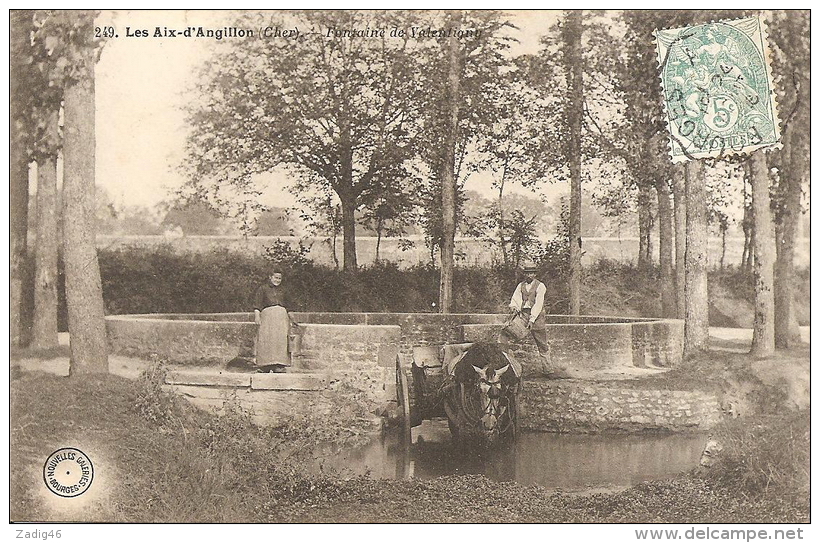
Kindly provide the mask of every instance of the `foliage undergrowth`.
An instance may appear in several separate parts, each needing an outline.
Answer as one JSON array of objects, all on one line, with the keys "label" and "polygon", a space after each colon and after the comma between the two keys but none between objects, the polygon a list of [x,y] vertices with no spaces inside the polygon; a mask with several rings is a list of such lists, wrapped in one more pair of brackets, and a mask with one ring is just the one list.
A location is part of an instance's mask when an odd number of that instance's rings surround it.
[{"label": "foliage undergrowth", "polygon": [[165,362],[155,357],[146,369],[142,372],[137,381],[137,392],[134,405],[139,415],[149,421],[159,424],[167,424],[172,420],[176,405],[176,396],[162,389],[167,373]]},{"label": "foliage undergrowth", "polygon": [[714,438],[723,446],[715,463],[708,472],[708,477],[723,487],[735,490],[752,498],[767,494],[808,496],[810,480],[809,476],[810,454],[810,417],[806,410],[787,411],[728,421],[715,429]]},{"label": "foliage undergrowth", "polygon": [[[272,246],[265,255],[251,256],[223,249],[200,253],[177,253],[169,245],[150,248],[130,247],[98,251],[107,314],[160,313],[210,313],[251,311],[254,291],[268,276],[272,259],[278,259],[286,269],[286,282],[293,290],[296,309],[303,311],[437,312],[440,271],[427,264],[403,268],[386,261],[363,267],[354,273],[315,264],[305,258],[304,250]],[[582,313],[589,314],[651,317],[661,315],[658,271],[610,260],[600,260],[585,269],[582,285]],[[500,266],[456,266],[454,283],[454,311],[459,312],[504,312],[520,275],[517,270]],[[710,318],[716,326],[747,326],[753,302],[752,274],[733,268],[710,272],[710,296],[724,298],[734,310],[727,316],[716,309],[714,298],[710,304]],[[549,313],[566,313],[568,305],[565,263],[561,257],[561,248],[547,247],[539,257],[540,277],[548,286],[544,305]],[[809,322],[808,302],[809,270],[799,270],[795,287],[797,314],[802,325]],[[59,284],[61,329],[65,330],[64,292]]]},{"label": "foliage undergrowth", "polygon": [[[789,428],[776,418],[761,419],[744,437],[726,443],[726,464],[707,479],[685,476],[669,481],[646,483],[616,494],[577,496],[509,483],[495,483],[482,476],[454,476],[434,480],[380,481],[363,477],[347,478],[333,472],[319,473],[305,468],[313,461],[313,447],[331,431],[317,433],[318,420],[294,420],[271,429],[254,426],[251,415],[228,396],[221,417],[206,413],[175,399],[160,386],[161,366],[159,362],[136,382],[109,375],[77,379],[27,372],[11,381],[11,519],[16,520],[68,520],[133,522],[552,522],[796,522],[808,519],[807,498],[773,491],[802,482],[807,425],[797,419]],[[100,482],[99,496],[84,508],[67,512],[51,506],[40,491],[41,460],[64,443],[72,443],[89,453],[106,482]],[[778,452],[776,443],[787,439],[790,447]],[[757,474],[772,473],[766,481]],[[741,480],[743,492],[736,491]]]}]

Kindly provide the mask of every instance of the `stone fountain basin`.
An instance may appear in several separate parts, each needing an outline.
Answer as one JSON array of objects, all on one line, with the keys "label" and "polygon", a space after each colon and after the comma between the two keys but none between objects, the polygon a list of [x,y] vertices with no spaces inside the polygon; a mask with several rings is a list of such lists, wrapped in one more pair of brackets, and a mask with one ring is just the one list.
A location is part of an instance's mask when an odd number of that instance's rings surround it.
[{"label": "stone fountain basin", "polygon": [[[293,313],[295,321],[303,324],[302,356],[296,365],[307,372],[369,365],[368,360],[381,368],[393,368],[398,352],[410,355],[414,347],[496,339],[507,316],[500,314],[371,313]],[[547,330],[553,363],[584,372],[611,372],[626,368],[669,368],[681,363],[683,341],[683,320],[620,317],[547,315]],[[111,353],[143,357],[154,354],[180,365],[222,367],[235,357],[252,357],[256,329],[252,313],[220,313],[216,314],[141,314],[108,316],[106,320]],[[512,353],[521,359],[525,366],[536,367],[537,350],[531,341],[511,346]]]},{"label": "stone fountain basin", "polygon": [[[334,416],[339,398],[354,398],[372,410],[395,404],[396,360],[408,366],[417,347],[495,339],[507,316],[499,314],[368,313],[293,313],[294,319],[303,325],[302,352],[286,374],[253,375],[233,373],[224,366],[235,357],[252,357],[256,329],[251,312],[217,314],[158,314],[110,316],[106,318],[111,353],[142,358],[157,355],[173,364],[167,385],[209,408],[219,408],[227,392],[255,411],[260,423],[273,423],[285,414],[307,410]],[[545,381],[537,376],[541,365],[535,345],[528,340],[509,348],[525,367],[521,419],[523,429],[556,432],[584,432],[701,431],[712,426],[721,418],[719,400],[706,392],[657,390],[631,386],[632,380],[668,370],[682,362],[683,321],[671,319],[549,315],[547,327],[553,363],[565,366],[575,378],[564,381]]]}]

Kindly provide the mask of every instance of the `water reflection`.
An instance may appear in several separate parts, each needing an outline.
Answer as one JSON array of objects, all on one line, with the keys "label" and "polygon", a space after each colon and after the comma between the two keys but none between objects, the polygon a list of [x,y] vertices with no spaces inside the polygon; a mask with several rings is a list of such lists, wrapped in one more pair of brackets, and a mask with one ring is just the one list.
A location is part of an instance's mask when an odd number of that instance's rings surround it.
[{"label": "water reflection", "polygon": [[696,434],[652,435],[571,435],[540,433],[522,433],[515,443],[503,448],[480,452],[461,448],[452,441],[445,421],[425,421],[420,427],[413,429],[413,443],[407,448],[397,434],[386,434],[365,446],[354,449],[328,450],[316,464],[352,475],[369,473],[372,478],[404,478],[413,477],[426,479],[455,474],[483,474],[496,481],[514,481],[527,485],[535,484],[550,488],[576,489],[629,486],[644,481],[670,477],[696,467],[705,442],[705,436]]}]

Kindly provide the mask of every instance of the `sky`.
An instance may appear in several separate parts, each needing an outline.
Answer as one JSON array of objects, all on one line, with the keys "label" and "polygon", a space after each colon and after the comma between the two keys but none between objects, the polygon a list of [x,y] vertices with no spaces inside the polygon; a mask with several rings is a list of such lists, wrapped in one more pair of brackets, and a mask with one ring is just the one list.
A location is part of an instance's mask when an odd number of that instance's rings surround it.
[{"label": "sky", "polygon": [[[126,28],[154,30],[156,26],[174,28],[190,26],[222,27],[230,21],[235,13],[223,11],[104,11],[97,20],[98,26],[113,26],[119,37],[107,41],[97,67],[96,77],[97,131],[97,183],[108,192],[117,206],[130,205],[152,206],[169,197],[184,181],[179,169],[184,159],[184,147],[187,130],[182,108],[186,102],[186,90],[192,87],[193,70],[206,59],[212,38],[190,39],[125,37]],[[514,47],[513,54],[534,53],[538,50],[538,39],[557,18],[558,11],[516,11],[510,13],[510,18],[519,29],[512,34],[520,41]],[[267,180],[268,188],[262,198],[265,205],[285,207],[294,204],[293,197],[283,189],[288,179],[281,175],[270,175]],[[465,189],[489,194],[492,178],[488,175],[475,175],[468,180]],[[566,189],[561,185],[547,187],[549,200]]]}]

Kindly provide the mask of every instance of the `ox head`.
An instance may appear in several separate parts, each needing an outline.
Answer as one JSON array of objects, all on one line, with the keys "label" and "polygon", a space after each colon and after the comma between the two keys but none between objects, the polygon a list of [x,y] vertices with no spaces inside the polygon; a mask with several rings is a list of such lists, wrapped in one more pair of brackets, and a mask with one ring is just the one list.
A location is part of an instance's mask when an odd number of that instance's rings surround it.
[{"label": "ox head", "polygon": [[489,366],[480,368],[473,365],[471,366],[478,375],[481,404],[484,413],[481,419],[485,431],[494,431],[497,427],[499,418],[503,416],[507,409],[507,405],[501,405],[500,400],[504,394],[502,378],[505,373],[510,369],[510,365],[508,364],[498,369]]},{"label": "ox head", "polygon": [[454,378],[470,391],[469,411],[471,419],[480,425],[480,430],[487,438],[504,432],[515,413],[509,412],[512,405],[511,398],[515,393],[516,386],[520,379],[520,372],[496,343],[474,343],[454,368]]}]

